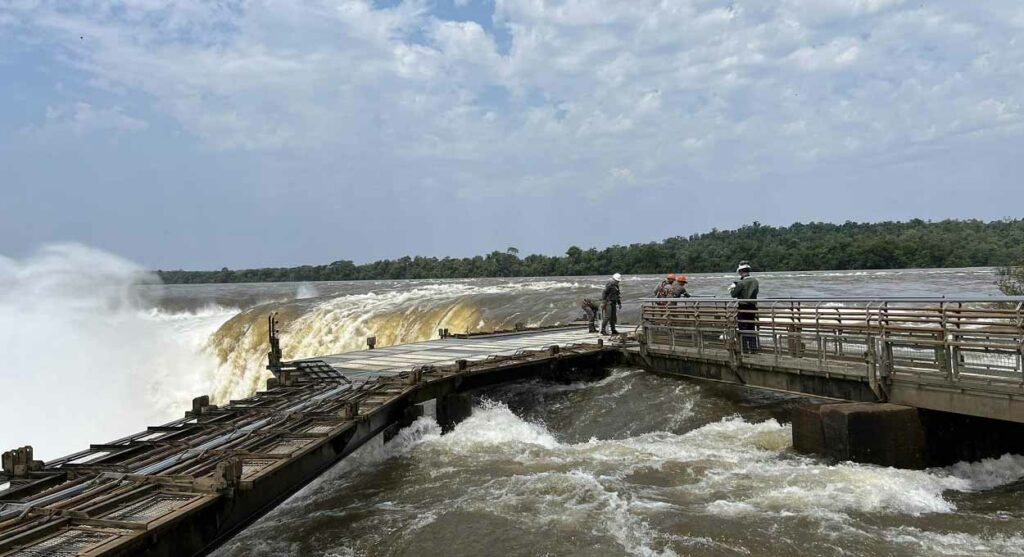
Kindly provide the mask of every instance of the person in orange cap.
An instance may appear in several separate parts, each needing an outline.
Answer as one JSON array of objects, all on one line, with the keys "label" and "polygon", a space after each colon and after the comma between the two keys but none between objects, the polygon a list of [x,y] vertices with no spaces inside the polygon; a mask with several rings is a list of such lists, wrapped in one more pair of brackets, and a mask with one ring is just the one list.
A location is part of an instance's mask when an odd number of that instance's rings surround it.
[{"label": "person in orange cap", "polygon": [[670,293],[676,279],[676,275],[669,273],[663,281],[658,286],[655,291],[654,296],[660,298],[670,297]]},{"label": "person in orange cap", "polygon": [[686,297],[687,298],[692,296],[686,291],[687,278],[684,274],[679,274],[675,276],[675,284],[669,291],[668,296],[674,298]]}]

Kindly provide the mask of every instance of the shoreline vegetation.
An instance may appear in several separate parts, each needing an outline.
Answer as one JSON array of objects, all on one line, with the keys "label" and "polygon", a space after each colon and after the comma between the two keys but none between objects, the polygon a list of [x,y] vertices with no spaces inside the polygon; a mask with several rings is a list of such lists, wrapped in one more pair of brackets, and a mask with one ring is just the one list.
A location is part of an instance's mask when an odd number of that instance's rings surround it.
[{"label": "shoreline vegetation", "polygon": [[522,258],[514,247],[480,256],[460,258],[406,257],[358,265],[347,259],[321,265],[233,270],[226,268],[214,271],[157,270],[159,277],[167,284],[316,281],[605,275],[610,273],[651,274],[673,271],[694,273],[730,271],[739,260],[749,260],[757,271],[861,270],[903,268],[1001,267],[1006,278],[1021,270],[1012,266],[1024,261],[1024,218],[992,221],[968,220],[925,221],[916,219],[904,222],[856,223],[798,223],[785,227],[764,226],[757,222],[734,230],[718,230],[655,242],[585,249],[571,245],[562,256],[530,255]]}]

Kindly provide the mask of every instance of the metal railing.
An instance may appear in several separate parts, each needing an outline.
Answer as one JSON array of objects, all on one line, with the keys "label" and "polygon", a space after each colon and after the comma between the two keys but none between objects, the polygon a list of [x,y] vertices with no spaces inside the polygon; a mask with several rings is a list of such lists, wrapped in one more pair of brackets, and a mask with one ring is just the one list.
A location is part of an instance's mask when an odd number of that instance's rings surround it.
[{"label": "metal railing", "polygon": [[752,308],[751,301],[728,299],[643,299],[641,311],[643,338],[648,347],[738,363],[756,363],[824,372],[839,372],[860,375],[882,385],[900,380],[939,379],[951,383],[974,381],[1009,383],[1024,386],[1024,296],[961,299],[939,298],[850,298],[794,298],[757,300]]}]

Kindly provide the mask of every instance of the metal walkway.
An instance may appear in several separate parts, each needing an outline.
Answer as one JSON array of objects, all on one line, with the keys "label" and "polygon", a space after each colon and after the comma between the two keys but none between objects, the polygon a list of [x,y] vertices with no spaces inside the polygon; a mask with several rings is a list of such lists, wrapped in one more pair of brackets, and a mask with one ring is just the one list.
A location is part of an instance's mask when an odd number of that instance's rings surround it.
[{"label": "metal walkway", "polygon": [[413,421],[427,400],[438,400],[439,422],[442,409],[469,403],[465,390],[544,373],[562,373],[602,366],[619,354],[583,328],[566,328],[439,340],[288,362],[281,361],[272,318],[270,366],[275,376],[264,391],[218,408],[205,397],[196,398],[184,418],[46,463],[34,460],[30,446],[4,453],[0,487],[0,556],[83,555],[194,555],[206,553],[369,440]]},{"label": "metal walkway", "polygon": [[420,366],[452,365],[457,359],[475,363],[490,358],[512,356],[523,350],[536,350],[554,345],[566,346],[583,343],[595,343],[598,336],[583,329],[560,329],[549,331],[525,332],[469,337],[456,337],[332,355],[319,356],[312,361],[322,361],[352,380],[357,381],[398,374]]},{"label": "metal walkway", "polygon": [[630,349],[648,369],[750,386],[852,401],[889,402],[926,409],[1024,423],[1024,297],[997,297],[973,299],[926,298],[758,299],[755,308],[742,308],[738,300],[718,299],[643,300],[641,345]]}]

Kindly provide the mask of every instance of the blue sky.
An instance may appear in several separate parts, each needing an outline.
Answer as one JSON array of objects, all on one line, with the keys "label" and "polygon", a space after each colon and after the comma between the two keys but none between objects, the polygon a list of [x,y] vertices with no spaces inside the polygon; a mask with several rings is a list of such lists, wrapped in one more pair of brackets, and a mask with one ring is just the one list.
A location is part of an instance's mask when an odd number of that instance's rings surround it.
[{"label": "blue sky", "polygon": [[0,254],[21,258],[47,243],[75,241],[112,251],[154,268],[207,268],[302,264],[415,255],[471,255],[516,245],[522,252],[560,253],[572,243],[585,247],[654,240],[758,221],[775,225],[806,221],[1021,217],[1024,114],[1024,4],[1018,1],[762,0],[745,2],[552,0],[272,1],[155,0],[63,2],[0,0]]}]

